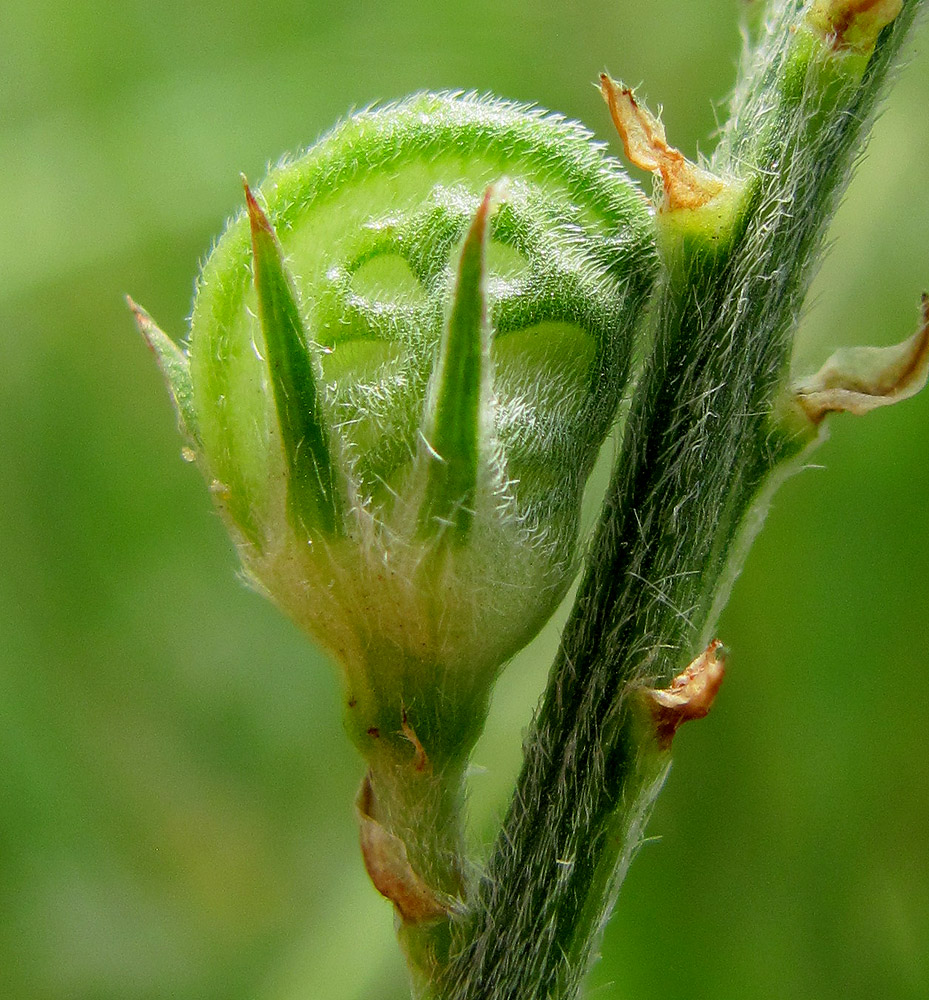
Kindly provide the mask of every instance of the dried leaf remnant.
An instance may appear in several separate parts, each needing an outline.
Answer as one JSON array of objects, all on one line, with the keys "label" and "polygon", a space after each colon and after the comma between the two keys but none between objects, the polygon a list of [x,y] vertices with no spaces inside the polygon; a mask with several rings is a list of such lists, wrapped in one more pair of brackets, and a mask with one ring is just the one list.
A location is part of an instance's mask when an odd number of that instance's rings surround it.
[{"label": "dried leaf remnant", "polygon": [[834,353],[814,375],[794,385],[793,398],[814,426],[818,426],[829,412],[845,412],[861,415],[882,406],[890,405],[913,396],[925,386],[929,375],[929,295],[923,293],[921,303],[921,323],[915,334],[901,343],[890,347],[854,347],[841,349]]},{"label": "dried leaf remnant", "polygon": [[673,680],[667,688],[659,689],[648,688],[643,691],[655,728],[655,734],[659,747],[663,750],[669,749],[677,729],[684,722],[705,717],[710,710],[724,678],[724,662],[721,654],[722,644],[717,638]]},{"label": "dried leaf remnant", "polygon": [[660,210],[696,209],[706,205],[725,189],[725,181],[689,160],[677,149],[668,143],[662,123],[637,101],[631,88],[614,81],[606,73],[600,75],[600,88],[624,147],[626,158],[637,167],[661,174],[665,199]]},{"label": "dried leaf remnant", "polygon": [[374,818],[375,800],[370,777],[365,776],[356,800],[356,811],[360,828],[360,842],[365,868],[376,889],[393,903],[401,919],[407,924],[416,924],[436,920],[447,916],[450,907],[422,878],[410,865],[405,844]]},{"label": "dried leaf remnant", "polygon": [[414,771],[421,773],[431,773],[432,769],[430,760],[422,744],[409,720],[406,708],[402,706],[401,715],[401,734],[410,742],[414,749]]}]

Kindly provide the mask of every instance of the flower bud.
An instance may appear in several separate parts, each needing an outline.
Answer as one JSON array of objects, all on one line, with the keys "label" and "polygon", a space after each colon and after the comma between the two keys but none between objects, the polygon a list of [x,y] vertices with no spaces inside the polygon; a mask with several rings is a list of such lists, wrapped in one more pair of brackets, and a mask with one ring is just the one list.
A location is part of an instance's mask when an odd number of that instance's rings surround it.
[{"label": "flower bud", "polygon": [[174,393],[181,424],[239,550],[247,576],[344,665],[350,731],[362,747],[381,738],[414,754],[459,754],[481,725],[487,692],[500,665],[531,638],[555,608],[575,572],[579,508],[585,483],[616,412],[630,369],[634,330],[656,270],[653,230],[645,198],[581,128],[556,117],[485,98],[422,94],[396,106],[361,113],[339,125],[304,155],[275,169],[217,243],[200,276],[186,355],[150,324],[147,333]]}]

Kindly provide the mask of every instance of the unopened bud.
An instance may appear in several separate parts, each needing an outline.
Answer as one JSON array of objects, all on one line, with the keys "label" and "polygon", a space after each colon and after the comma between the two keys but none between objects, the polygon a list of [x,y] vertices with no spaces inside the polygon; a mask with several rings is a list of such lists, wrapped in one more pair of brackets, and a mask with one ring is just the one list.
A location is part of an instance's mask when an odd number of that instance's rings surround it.
[{"label": "unopened bud", "polygon": [[486,99],[426,95],[347,120],[304,155],[274,171],[255,193],[246,187],[247,212],[232,222],[203,268],[193,315],[189,351],[177,373],[162,361],[189,439],[237,544],[248,576],[345,666],[350,724],[356,742],[415,752],[401,730],[401,706],[429,758],[459,749],[473,734],[472,716],[502,663],[530,639],[555,608],[575,572],[580,497],[629,375],[633,331],[656,270],[653,229],[645,198],[579,127],[555,118]]}]

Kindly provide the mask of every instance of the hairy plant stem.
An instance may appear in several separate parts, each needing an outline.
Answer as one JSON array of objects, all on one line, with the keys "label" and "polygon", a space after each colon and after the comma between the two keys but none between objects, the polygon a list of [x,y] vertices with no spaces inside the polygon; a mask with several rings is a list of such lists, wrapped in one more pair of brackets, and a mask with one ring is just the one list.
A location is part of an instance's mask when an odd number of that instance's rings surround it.
[{"label": "hairy plant stem", "polygon": [[728,127],[712,164],[718,174],[745,183],[745,198],[724,240],[714,242],[697,231],[668,240],[664,286],[654,307],[653,353],[634,395],[623,444],[581,586],[544,696],[527,741],[525,761],[509,811],[472,909],[453,929],[453,956],[434,992],[444,1000],[559,1000],[576,996],[595,943],[667,768],[669,753],[660,749],[637,708],[637,688],[676,673],[705,643],[753,523],[750,513],[775,472],[815,436],[778,423],[779,401],[785,394],[793,331],[823,234],[863,143],[882,87],[924,0],[908,0],[859,68],[801,29],[802,3],[773,3],[762,42],[746,59]]}]

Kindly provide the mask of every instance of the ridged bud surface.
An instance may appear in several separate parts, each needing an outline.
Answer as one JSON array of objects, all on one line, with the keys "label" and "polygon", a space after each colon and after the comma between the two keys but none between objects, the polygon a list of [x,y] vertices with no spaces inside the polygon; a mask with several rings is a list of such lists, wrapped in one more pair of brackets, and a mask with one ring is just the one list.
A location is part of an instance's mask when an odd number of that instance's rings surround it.
[{"label": "ridged bud surface", "polygon": [[426,678],[478,698],[502,662],[530,638],[555,608],[575,570],[579,505],[586,480],[613,420],[629,374],[636,326],[656,270],[653,228],[644,197],[580,126],[537,111],[485,98],[427,94],[346,120],[299,158],[276,168],[220,239],[201,273],[188,347],[194,418],[191,445],[238,545],[248,575],[347,668],[348,702],[358,704],[366,730],[384,701],[418,701]]}]

